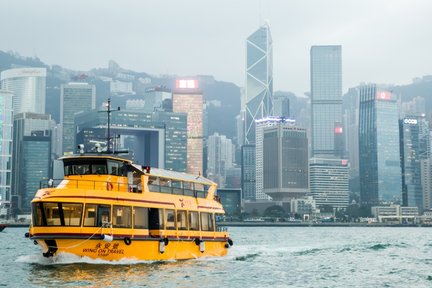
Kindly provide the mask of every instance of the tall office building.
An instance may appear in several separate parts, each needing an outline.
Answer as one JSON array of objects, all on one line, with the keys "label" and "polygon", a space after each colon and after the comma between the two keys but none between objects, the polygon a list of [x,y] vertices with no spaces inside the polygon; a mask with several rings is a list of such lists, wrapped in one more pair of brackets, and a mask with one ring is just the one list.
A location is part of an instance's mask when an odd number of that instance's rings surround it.
[{"label": "tall office building", "polygon": [[311,195],[315,200],[317,206],[319,207],[330,206],[334,208],[346,208],[349,203],[349,165],[347,160],[343,159],[334,159],[312,158],[310,161],[310,191]]},{"label": "tall office building", "polygon": [[4,90],[0,90],[0,203],[3,201],[10,201],[11,191],[11,177],[12,155],[12,128],[13,110],[12,105],[13,97],[13,93],[9,91]]},{"label": "tall office building", "polygon": [[67,84],[62,84],[61,87],[60,119],[62,127],[62,154],[69,153],[74,153],[76,150],[76,142],[75,144],[76,131],[74,121],[75,116],[77,113],[89,111],[96,108],[96,95],[95,86],[87,83],[69,83]]},{"label": "tall office building", "polygon": [[203,151],[204,147],[203,138],[203,113],[204,115],[203,106],[204,105],[202,92],[198,87],[198,81],[193,79],[180,79],[176,81],[176,87],[172,95],[172,100],[173,112],[182,113],[187,113],[187,172],[196,175],[203,175]]},{"label": "tall office building", "polygon": [[256,200],[256,164],[255,149],[255,145],[243,145],[241,149],[241,176],[242,200]]},{"label": "tall office building", "polygon": [[428,210],[432,209],[432,159],[430,158],[428,159],[424,159],[420,161],[421,169],[421,182],[423,197],[423,210]]},{"label": "tall office building", "polygon": [[312,156],[317,157],[323,156],[325,158],[331,155],[340,158],[343,156],[342,102],[342,71],[341,46],[312,46],[310,51],[311,79],[311,113],[312,129],[311,133],[312,137]]},{"label": "tall office building", "polygon": [[42,114],[45,114],[46,84],[46,68],[18,68],[16,69],[10,69],[1,72],[0,76],[2,89],[12,91],[14,94],[13,103],[14,115],[25,112],[30,112]]},{"label": "tall office building", "polygon": [[276,116],[286,118],[290,118],[290,102],[288,96],[284,94],[277,94],[273,95],[273,107],[274,111],[273,112],[273,116]]},{"label": "tall office building", "polygon": [[364,204],[375,205],[382,201],[386,201],[401,202],[401,174],[399,136],[399,116],[396,96],[390,92],[383,89],[379,89],[374,83],[360,88],[359,127],[359,156],[360,190],[361,202]]},{"label": "tall office building", "polygon": [[14,116],[13,144],[12,187],[13,194],[18,196],[21,200],[18,208],[24,213],[30,213],[30,203],[39,187],[40,181],[45,178],[46,179],[51,176],[51,131],[54,126],[54,122],[49,115],[33,113],[21,113]]},{"label": "tall office building", "polygon": [[[260,127],[262,123],[257,122],[257,136],[260,129],[263,136],[262,144],[257,143],[257,151],[259,150],[258,145],[262,145],[262,168],[260,172],[263,176],[263,181],[262,192],[270,196],[274,200],[287,202],[295,198],[304,197],[309,191],[308,143],[306,129],[294,126],[294,121],[288,119],[280,118],[266,121],[267,125]],[[257,174],[258,172],[258,159],[260,158],[257,152]],[[259,189],[257,183],[257,190]]]},{"label": "tall office building", "polygon": [[399,121],[400,133],[400,144],[402,175],[402,198],[404,206],[414,207],[415,206],[419,208],[419,212],[423,210],[423,190],[421,176],[421,161],[430,158],[430,137],[429,124],[425,116],[407,116]]},{"label": "tall office building", "polygon": [[255,144],[255,120],[264,118],[273,114],[273,47],[269,24],[266,23],[248,37],[246,43],[246,92],[245,123],[245,144]]},{"label": "tall office building", "polygon": [[208,137],[207,170],[206,174],[208,178],[216,182],[220,188],[225,187],[225,182],[228,169],[232,167],[234,162],[234,154],[235,150],[231,140],[224,135],[219,135],[218,133],[214,133]]}]

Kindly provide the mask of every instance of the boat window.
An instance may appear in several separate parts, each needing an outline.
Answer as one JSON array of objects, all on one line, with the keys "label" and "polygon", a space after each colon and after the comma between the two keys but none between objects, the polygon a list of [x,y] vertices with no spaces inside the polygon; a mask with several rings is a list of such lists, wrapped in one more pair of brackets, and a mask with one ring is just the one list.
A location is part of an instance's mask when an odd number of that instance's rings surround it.
[{"label": "boat window", "polygon": [[98,164],[90,166],[92,167],[92,174],[107,174],[106,167],[106,165]]},{"label": "boat window", "polygon": [[109,205],[87,204],[85,205],[84,218],[84,225],[82,226],[89,227],[100,227],[103,225],[108,225],[110,222],[110,209],[111,209]]},{"label": "boat window", "polygon": [[149,229],[154,230],[163,229],[164,227],[164,213],[163,209],[153,208],[149,208]]},{"label": "boat window", "polygon": [[117,161],[108,160],[107,163],[108,170],[108,174],[112,175],[121,176],[121,163]]},{"label": "boat window", "polygon": [[88,226],[95,227],[97,223],[96,221],[97,217],[97,205],[95,204],[87,204],[85,205],[84,220],[84,225],[82,226]]},{"label": "boat window", "polygon": [[160,191],[164,193],[167,193],[171,194],[172,193],[171,184],[171,180],[169,179],[164,178],[160,178]]},{"label": "boat window", "polygon": [[113,208],[113,227],[118,228],[131,228],[132,226],[132,214],[131,212],[132,210],[130,206],[120,206],[114,205]]},{"label": "boat window", "polygon": [[194,211],[190,211],[189,214],[189,229],[192,230],[199,230],[199,223],[198,212]]},{"label": "boat window", "polygon": [[159,178],[158,177],[150,176],[148,180],[148,187],[149,191],[154,192],[160,192]]},{"label": "boat window", "polygon": [[59,207],[58,203],[43,203],[44,210],[44,214],[46,218],[46,220],[47,226],[61,226],[61,222],[60,215]]},{"label": "boat window", "polygon": [[170,209],[165,209],[166,228],[168,230],[175,230],[175,215],[174,210]]},{"label": "boat window", "polygon": [[81,224],[82,208],[83,204],[73,203],[62,203],[62,209],[64,220],[64,225],[67,226],[80,226]]},{"label": "boat window", "polygon": [[45,220],[42,215],[42,212],[40,204],[42,203],[33,203],[32,206],[32,217],[33,225],[36,226],[44,226],[46,225],[43,220]]},{"label": "boat window", "polygon": [[184,195],[189,196],[194,196],[194,194],[193,183],[189,182],[183,182],[184,194]]},{"label": "boat window", "polygon": [[187,230],[187,216],[186,211],[182,210],[177,210],[177,229],[180,230]]},{"label": "boat window", "polygon": [[200,213],[201,221],[201,227],[202,231],[214,231],[213,219],[213,215],[212,213],[202,212]]},{"label": "boat window", "polygon": [[69,203],[47,202],[41,203],[36,203],[32,205],[33,215],[33,221],[35,226],[80,226],[81,222],[82,210],[83,205],[79,203]]},{"label": "boat window", "polygon": [[134,207],[134,228],[137,229],[147,229],[148,227],[149,220],[148,217],[148,208],[140,207]]},{"label": "boat window", "polygon": [[177,181],[173,180],[172,182],[171,180],[172,193],[175,194],[179,195],[183,195],[183,190],[182,183],[181,181]]}]

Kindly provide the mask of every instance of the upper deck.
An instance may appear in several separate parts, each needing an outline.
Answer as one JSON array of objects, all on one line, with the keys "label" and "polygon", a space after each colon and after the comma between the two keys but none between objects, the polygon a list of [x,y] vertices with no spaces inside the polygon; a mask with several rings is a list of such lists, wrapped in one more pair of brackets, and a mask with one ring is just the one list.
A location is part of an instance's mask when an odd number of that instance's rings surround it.
[{"label": "upper deck", "polygon": [[[215,195],[217,184],[208,179],[199,175],[193,175],[185,173],[156,168],[145,167],[134,164],[130,160],[108,155],[83,155],[79,156],[69,156],[58,159],[63,162],[63,178],[45,180],[41,182],[41,188],[35,196],[36,199],[41,199],[46,197],[47,193],[51,196],[63,194],[64,195],[87,195],[90,193],[94,194],[127,199],[138,198],[154,198],[167,199],[174,197],[175,199],[181,196],[187,196],[213,201],[218,199]],[[221,205],[218,202],[216,206]],[[118,195],[122,192],[122,196]]]}]

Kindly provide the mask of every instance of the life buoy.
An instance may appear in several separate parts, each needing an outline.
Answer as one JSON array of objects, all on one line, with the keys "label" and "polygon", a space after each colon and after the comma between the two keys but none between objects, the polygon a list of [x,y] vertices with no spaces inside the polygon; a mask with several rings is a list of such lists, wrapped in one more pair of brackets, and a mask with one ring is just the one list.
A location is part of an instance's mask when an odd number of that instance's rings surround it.
[{"label": "life buoy", "polygon": [[126,245],[130,245],[131,243],[131,238],[127,237],[124,238],[124,242]]},{"label": "life buoy", "polygon": [[114,190],[113,189],[113,184],[111,182],[107,182],[107,186],[106,184],[107,187],[106,187],[108,191]]}]

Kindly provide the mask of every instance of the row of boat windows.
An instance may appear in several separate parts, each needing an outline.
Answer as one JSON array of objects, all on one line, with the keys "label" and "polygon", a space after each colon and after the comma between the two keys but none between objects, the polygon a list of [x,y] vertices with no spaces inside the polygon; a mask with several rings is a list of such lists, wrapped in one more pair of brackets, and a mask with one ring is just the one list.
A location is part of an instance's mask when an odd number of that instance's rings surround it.
[{"label": "row of boat windows", "polygon": [[214,213],[183,210],[116,205],[94,204],[67,203],[53,202],[40,202],[33,204],[33,226],[49,226],[100,227],[110,225],[114,228],[129,228],[140,229],[161,230],[163,229],[170,230],[215,231],[215,217]]},{"label": "row of boat windows", "polygon": [[148,182],[148,187],[151,192],[156,192],[172,194],[190,196],[202,198],[206,198],[208,192],[209,186],[198,183],[189,182],[154,176],[150,176]]}]

